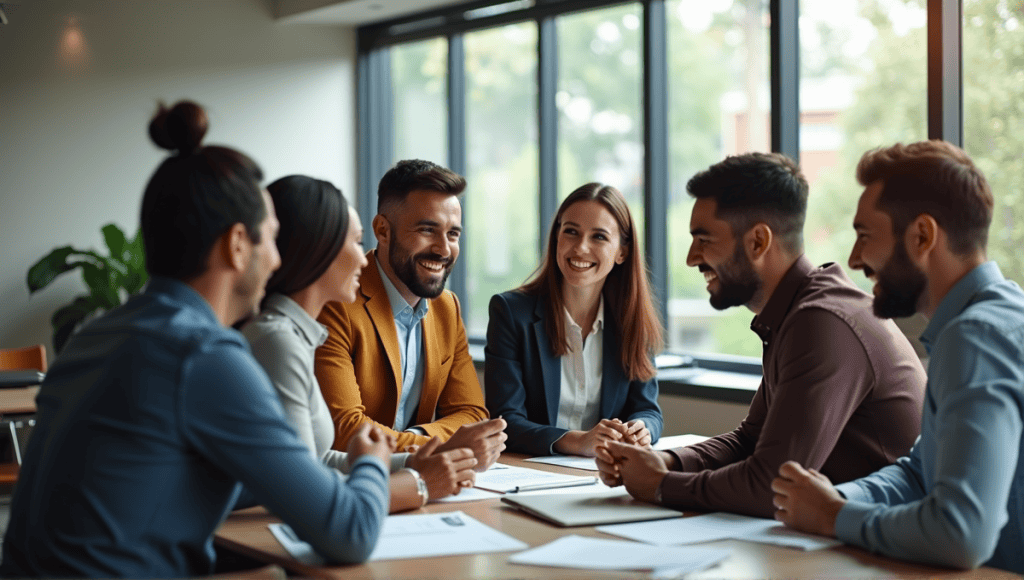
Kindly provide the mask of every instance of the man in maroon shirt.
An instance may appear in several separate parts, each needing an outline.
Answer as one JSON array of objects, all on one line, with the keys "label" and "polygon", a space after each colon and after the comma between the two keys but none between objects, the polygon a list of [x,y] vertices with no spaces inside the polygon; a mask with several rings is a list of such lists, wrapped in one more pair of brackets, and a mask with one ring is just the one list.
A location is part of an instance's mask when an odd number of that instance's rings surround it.
[{"label": "man in maroon shirt", "polygon": [[685,448],[662,452],[613,442],[598,451],[601,479],[609,486],[624,485],[633,497],[682,509],[721,510],[763,517],[773,516],[771,481],[783,462],[793,459],[826,475],[837,484],[867,475],[907,454],[919,432],[925,374],[912,346],[892,322],[873,316],[872,297],[855,286],[837,263],[814,267],[803,254],[803,229],[809,187],[796,164],[782,154],[754,153],[729,157],[692,177],[686,189],[696,199],[691,216],[692,241],[686,263],[704,273],[711,305],[719,310],[744,305],[756,314],[750,326],[763,343],[763,378],[745,420],[735,430]]}]

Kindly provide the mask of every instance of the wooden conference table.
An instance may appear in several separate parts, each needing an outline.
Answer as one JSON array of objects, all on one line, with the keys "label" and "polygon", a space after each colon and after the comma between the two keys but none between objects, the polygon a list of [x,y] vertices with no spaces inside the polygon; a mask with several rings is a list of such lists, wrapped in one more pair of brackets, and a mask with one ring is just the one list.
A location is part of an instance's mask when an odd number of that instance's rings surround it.
[{"label": "wooden conference table", "polygon": [[[263,562],[279,564],[293,574],[309,577],[359,579],[383,578],[394,579],[444,578],[450,580],[468,578],[499,579],[598,578],[646,577],[641,573],[621,571],[607,572],[591,570],[529,566],[508,563],[510,552],[380,561],[359,565],[318,567],[306,565],[292,558],[271,534],[267,524],[281,521],[260,507],[233,513],[217,532],[215,540],[219,546],[251,557]],[[906,563],[874,555],[857,548],[845,546],[811,552],[736,540],[710,542],[702,545],[731,548],[732,554],[717,566],[687,575],[686,579],[705,578],[863,578],[876,577],[899,578],[1020,578],[1012,573],[988,568],[967,572]],[[614,538],[598,532],[592,527],[559,528],[534,518],[491,498],[481,501],[431,504],[422,509],[405,513],[434,513],[460,510],[483,523],[535,547],[569,534],[607,538]],[[526,456],[505,453],[499,461],[503,463],[562,473],[593,476],[592,472],[542,464],[523,462]]]}]

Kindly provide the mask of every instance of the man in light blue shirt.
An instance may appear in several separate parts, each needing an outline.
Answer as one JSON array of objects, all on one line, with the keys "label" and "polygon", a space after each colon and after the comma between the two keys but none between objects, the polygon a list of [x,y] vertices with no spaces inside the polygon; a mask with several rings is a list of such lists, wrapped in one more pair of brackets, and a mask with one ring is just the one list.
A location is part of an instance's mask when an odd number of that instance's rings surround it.
[{"label": "man in light blue shirt", "polygon": [[870,151],[862,158],[856,174],[864,189],[853,225],[858,235],[849,264],[875,281],[874,310],[879,317],[907,316],[920,311],[931,319],[921,338],[930,355],[921,435],[909,455],[869,476],[834,487],[822,474],[791,461],[783,465],[773,485],[777,519],[800,530],[829,535],[884,555],[959,568],[974,568],[984,564],[1024,574],[1024,462],[1020,462],[1024,413],[1024,293],[1016,283],[1004,279],[996,263],[987,261],[985,249],[994,200],[984,177],[963,150],[940,140]]},{"label": "man in light blue shirt", "polygon": [[401,355],[402,388],[394,426],[395,431],[411,430],[422,435],[426,434],[422,429],[413,425],[415,415],[418,410],[423,379],[423,371],[420,355],[422,351],[422,320],[429,310],[429,300],[419,300],[415,306],[409,304],[388,277],[377,258],[375,263],[384,285],[394,316]]}]

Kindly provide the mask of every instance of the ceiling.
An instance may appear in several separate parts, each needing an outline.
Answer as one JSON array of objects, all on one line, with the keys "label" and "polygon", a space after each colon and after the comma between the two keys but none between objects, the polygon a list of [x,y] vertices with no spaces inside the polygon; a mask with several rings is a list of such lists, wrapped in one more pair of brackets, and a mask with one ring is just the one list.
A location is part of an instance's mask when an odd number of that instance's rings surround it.
[{"label": "ceiling", "polygon": [[466,0],[274,0],[275,16],[281,22],[305,24],[357,26],[394,18],[427,10],[462,3]]}]

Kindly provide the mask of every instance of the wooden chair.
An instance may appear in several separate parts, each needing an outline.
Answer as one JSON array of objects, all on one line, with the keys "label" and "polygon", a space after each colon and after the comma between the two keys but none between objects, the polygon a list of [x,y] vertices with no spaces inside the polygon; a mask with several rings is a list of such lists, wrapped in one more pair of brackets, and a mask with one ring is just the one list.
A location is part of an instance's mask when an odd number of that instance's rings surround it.
[{"label": "wooden chair", "polygon": [[0,370],[14,370],[19,369],[38,370],[45,373],[47,368],[45,347],[41,344],[18,349],[0,349]]},{"label": "wooden chair", "polygon": [[[0,370],[16,370],[20,369],[37,370],[45,373],[47,369],[46,352],[44,346],[40,344],[28,347],[16,349],[0,349]],[[21,448],[17,431],[18,428],[26,425],[31,426],[35,420],[22,420],[4,417],[0,419],[1,428],[9,431],[14,458],[14,462],[0,463],[0,485],[13,485],[17,480],[21,463]]]}]

